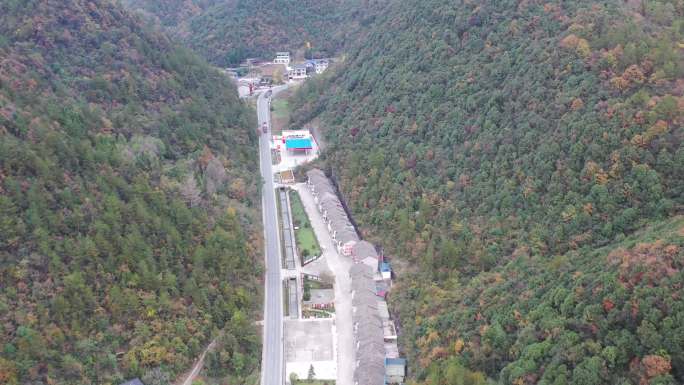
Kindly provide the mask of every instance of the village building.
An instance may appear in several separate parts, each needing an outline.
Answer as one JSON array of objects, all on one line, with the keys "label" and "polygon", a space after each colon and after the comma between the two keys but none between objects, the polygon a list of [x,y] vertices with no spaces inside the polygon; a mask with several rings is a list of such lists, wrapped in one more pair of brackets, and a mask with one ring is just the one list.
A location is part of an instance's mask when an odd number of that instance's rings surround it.
[{"label": "village building", "polygon": [[405,378],[406,366],[406,360],[401,358],[385,358],[385,379],[384,383],[388,385],[393,384],[403,384]]},{"label": "village building", "polygon": [[398,338],[396,330],[396,327],[393,320],[385,320],[387,321],[383,321],[383,336],[384,342],[396,342]]},{"label": "village building", "polygon": [[327,69],[329,65],[329,61],[326,59],[320,59],[315,61],[314,66],[315,72],[316,74],[320,74],[324,72]]},{"label": "village building", "polygon": [[383,333],[383,324],[378,312],[378,301],[375,295],[372,268],[362,263],[357,263],[350,268],[350,275],[352,282],[352,317],[354,324],[354,331],[356,344],[357,369],[355,373],[355,384],[379,384],[383,377],[383,368],[381,364],[385,356]]},{"label": "village building", "polygon": [[290,53],[288,52],[277,52],[276,55],[275,59],[273,61],[274,64],[283,64],[287,66],[290,64]]},{"label": "village building", "polygon": [[285,147],[287,151],[292,152],[301,152],[306,153],[310,152],[313,148],[313,144],[311,138],[286,138],[285,141]]},{"label": "village building", "polygon": [[379,256],[374,246],[370,242],[366,241],[360,241],[355,244],[352,250],[352,256],[355,262],[360,262],[365,264],[372,268],[374,271],[378,269]]},{"label": "village building", "polygon": [[399,358],[399,353],[398,346],[396,341],[392,342],[385,342],[384,346],[385,352],[385,357],[388,358]]},{"label": "village building", "polygon": [[379,267],[382,278],[382,279],[386,280],[390,280],[392,276],[392,272],[391,267],[389,262],[381,262]]},{"label": "village building", "polygon": [[386,302],[383,299],[382,301],[378,301],[378,306],[377,304],[378,310],[378,314],[381,320],[384,321],[389,320],[390,316]]},{"label": "village building", "polygon": [[329,60],[327,59],[310,59],[305,62],[308,72],[309,73],[321,74],[322,73],[328,68],[329,64]]},{"label": "village building", "polygon": [[297,64],[293,66],[289,72],[289,78],[295,80],[299,80],[304,79],[308,77],[307,70],[307,68],[305,64]]},{"label": "village building", "polygon": [[280,150],[282,145],[288,153],[290,155],[309,155],[314,149],[314,143],[313,138],[308,130],[283,130],[281,136],[274,139],[278,142],[277,149]]},{"label": "village building", "polygon": [[390,316],[385,296],[391,282],[391,269],[389,263],[384,261],[371,242],[360,240],[354,227],[351,223],[333,185],[321,170],[314,169],[307,172],[307,187],[312,194],[315,203],[340,254],[351,257],[354,263],[349,270],[351,282],[352,317],[356,360],[354,375],[354,385],[373,385],[395,383],[403,383],[405,372],[405,360],[399,358],[396,327]]},{"label": "village building", "polygon": [[308,177],[307,184],[322,215],[332,239],[340,253],[345,256],[351,256],[355,244],[360,241],[354,227],[351,223],[341,202],[337,196],[336,191],[326,176],[319,170],[312,170],[307,173]]}]

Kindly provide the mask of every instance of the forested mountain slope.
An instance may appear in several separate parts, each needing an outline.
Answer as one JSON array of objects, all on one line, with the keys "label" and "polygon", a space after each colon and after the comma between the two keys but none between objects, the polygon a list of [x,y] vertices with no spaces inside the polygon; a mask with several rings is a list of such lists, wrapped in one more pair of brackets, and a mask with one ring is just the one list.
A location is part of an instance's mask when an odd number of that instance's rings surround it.
[{"label": "forested mountain slope", "polygon": [[[327,161],[363,232],[407,263],[400,276],[393,303],[403,325],[402,343],[410,356],[413,376],[426,384],[460,384],[456,378],[478,383],[479,374],[462,370],[462,366],[505,384],[623,384],[684,382],[682,284],[681,221],[673,223],[672,239],[659,241],[656,231],[652,246],[615,248],[632,233],[681,213],[684,202],[684,97],[684,7],[680,1],[607,2],[461,1],[431,0],[427,1],[393,1],[373,25],[367,38],[350,48],[344,67],[302,87],[297,104],[298,126],[318,117],[328,142]],[[644,279],[653,260],[662,261],[663,271]],[[629,258],[624,277],[614,261]]]},{"label": "forested mountain slope", "polygon": [[148,384],[164,384],[189,367],[213,335],[224,333],[209,374],[230,377],[237,382],[254,373],[260,358],[259,340],[252,322],[256,317],[259,267],[255,239],[248,239],[255,221],[256,159],[252,147],[255,140],[253,114],[238,98],[232,83],[191,53],[172,44],[167,37],[147,30],[139,18],[130,16],[118,3],[107,0],[0,1],[0,384],[118,384],[125,378],[141,376]]},{"label": "forested mountain slope", "polygon": [[377,1],[353,0],[271,0],[263,1],[239,0],[124,0],[131,8],[142,10],[147,14],[156,17],[162,25],[166,26],[188,46],[208,59],[212,63],[220,66],[233,65],[248,57],[260,57],[269,58],[277,51],[305,51],[306,41],[311,43],[313,51],[306,51],[307,57],[311,55],[321,57],[333,55],[349,41],[361,23],[367,23],[372,19],[370,10],[375,9]]}]

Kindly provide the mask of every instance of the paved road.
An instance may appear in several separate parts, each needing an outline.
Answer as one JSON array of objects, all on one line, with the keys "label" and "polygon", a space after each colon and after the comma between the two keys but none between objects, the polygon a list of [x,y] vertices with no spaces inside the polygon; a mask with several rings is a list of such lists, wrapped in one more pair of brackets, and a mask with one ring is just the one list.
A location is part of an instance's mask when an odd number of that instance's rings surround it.
[{"label": "paved road", "polygon": [[[284,385],[284,379],[282,286],[281,275],[281,255],[278,231],[278,220],[272,171],[271,156],[269,141],[271,137],[270,128],[270,115],[268,99],[262,92],[257,99],[257,113],[260,132],[264,121],[268,123],[269,129],[268,134],[260,134],[259,145],[261,174],[264,180],[262,196],[262,208],[265,238],[266,268],[264,316],[265,317],[264,330],[261,385]],[[273,88],[273,95],[286,88],[285,86]]]}]

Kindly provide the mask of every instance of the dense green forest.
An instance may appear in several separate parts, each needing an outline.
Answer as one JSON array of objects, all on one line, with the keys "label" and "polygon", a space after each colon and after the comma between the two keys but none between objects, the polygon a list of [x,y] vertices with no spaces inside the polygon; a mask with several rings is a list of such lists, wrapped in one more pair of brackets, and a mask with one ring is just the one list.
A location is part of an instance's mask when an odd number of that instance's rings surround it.
[{"label": "dense green forest", "polygon": [[141,18],[131,16],[116,2],[105,0],[13,0],[0,2],[0,384],[116,384],[127,378],[141,377],[147,385],[166,384],[188,368],[212,338],[218,337],[219,349],[211,357],[208,374],[232,383],[244,383],[257,376],[261,345],[253,321],[258,317],[260,262],[256,227],[257,167],[253,111],[240,101],[231,82],[189,51],[173,44],[161,33],[148,30]]},{"label": "dense green forest", "polygon": [[[308,56],[323,57],[335,55],[365,25],[371,22],[374,12],[382,1],[353,0],[272,0],[264,1],[242,0],[124,0],[131,8],[141,10],[157,19],[160,24],[167,27],[187,45],[217,66],[235,65],[247,57],[262,57],[270,60],[276,51],[287,51],[300,52]],[[306,50],[306,42],[311,42],[311,50]]]},{"label": "dense green forest", "polygon": [[678,0],[608,1],[499,1],[395,0],[377,17],[367,36],[349,47],[343,67],[305,84],[297,95],[294,127],[319,122],[329,145],[324,157],[365,236],[383,245],[400,267],[390,303],[401,322],[401,345],[410,360],[411,376],[417,383],[435,385],[495,383],[508,384],[684,384],[683,227],[680,215],[684,206],[684,3]]}]

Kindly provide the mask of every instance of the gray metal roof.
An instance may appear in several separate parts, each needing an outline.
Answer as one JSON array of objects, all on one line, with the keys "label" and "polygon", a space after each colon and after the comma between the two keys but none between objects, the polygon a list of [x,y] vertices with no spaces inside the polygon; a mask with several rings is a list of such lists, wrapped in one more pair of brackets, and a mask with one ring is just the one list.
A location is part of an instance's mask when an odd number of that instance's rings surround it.
[{"label": "gray metal roof", "polygon": [[[354,311],[352,315],[352,319],[355,325],[374,325],[379,328],[382,326],[382,321],[378,313],[377,307],[367,304],[362,305],[354,307]],[[380,336],[385,335],[382,333],[378,333]]]},{"label": "gray metal roof", "polygon": [[349,223],[349,222],[346,216],[346,213],[340,204],[338,200],[333,201],[326,196],[326,200],[321,202],[321,208],[325,213],[329,221],[340,221],[344,223]]},{"label": "gray metal roof", "polygon": [[[354,335],[357,346],[357,358],[358,366],[354,373],[355,382],[359,385],[380,385],[384,383],[384,361],[385,355],[383,326],[378,307],[378,298],[375,293],[376,288],[373,278],[373,268],[363,263],[356,263],[349,270],[352,288],[354,292],[352,303],[354,310],[352,317],[356,326]],[[361,241],[346,213],[333,185],[321,170],[314,169],[307,172],[308,182],[320,205],[320,209],[324,213],[336,241],[345,244],[349,242],[356,242],[351,250],[357,260],[372,258],[377,260],[378,256],[373,245],[366,241]]]},{"label": "gray metal roof", "polygon": [[353,253],[354,257],[358,260],[362,260],[369,257],[378,259],[378,255],[374,246],[370,242],[363,240],[365,241],[361,241],[354,245],[353,249]]},{"label": "gray metal roof", "polygon": [[369,280],[371,285],[373,282],[373,273],[372,269],[368,265],[361,263],[356,263],[352,265],[349,271],[351,276],[352,280],[361,279]]},{"label": "gray metal roof", "polygon": [[379,300],[377,304],[378,308],[378,313],[381,319],[384,320],[389,320],[390,317],[388,308],[387,303],[383,300]]},{"label": "gray metal roof", "polygon": [[355,297],[358,295],[364,295],[375,296],[375,287],[372,280],[370,280],[363,278],[352,278],[352,282],[351,286],[355,293]]},{"label": "gray metal roof", "polygon": [[[380,329],[380,331],[384,337],[383,322],[378,316],[374,316],[370,314],[365,314],[366,312],[362,312],[365,316],[358,319],[354,321],[357,327],[356,332],[355,332],[359,339],[360,340],[371,340],[375,337],[368,334],[372,333],[375,335],[380,335],[377,329]],[[370,337],[368,338],[361,338],[363,337]]]},{"label": "gray metal roof", "polygon": [[384,347],[382,352],[370,347],[364,347],[357,352],[357,358],[358,366],[355,371],[354,376],[355,382],[359,385],[380,385],[384,383]]},{"label": "gray metal roof", "polygon": [[359,344],[356,355],[357,359],[363,362],[364,361],[371,363],[372,362],[376,362],[382,366],[384,361],[384,343],[381,335],[380,337],[362,344]]},{"label": "gray metal roof", "polygon": [[313,186],[316,193],[319,194],[323,191],[327,191],[334,192],[334,188],[329,180],[325,175],[322,170],[318,169],[313,169],[309,171],[308,170],[307,175],[309,184]]},{"label": "gray metal roof", "polygon": [[327,207],[327,205],[330,205],[330,207],[339,206],[337,205],[341,206],[339,201],[336,195],[333,193],[329,191],[324,191],[319,193],[319,203],[323,206]]},{"label": "gray metal roof", "polygon": [[358,235],[356,233],[353,229],[353,228],[346,227],[338,230],[337,230],[335,238],[343,244],[345,244],[349,242],[355,242],[359,241]]}]

